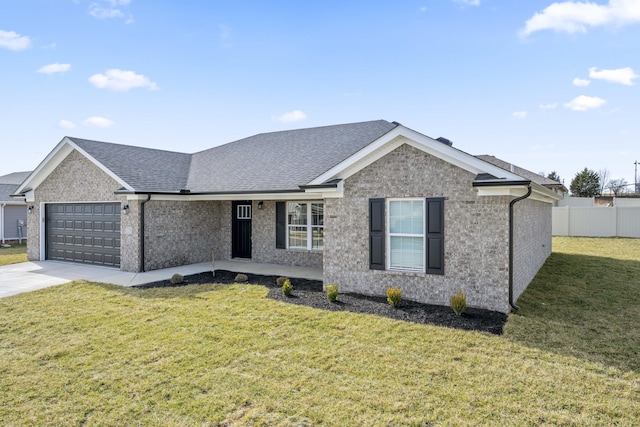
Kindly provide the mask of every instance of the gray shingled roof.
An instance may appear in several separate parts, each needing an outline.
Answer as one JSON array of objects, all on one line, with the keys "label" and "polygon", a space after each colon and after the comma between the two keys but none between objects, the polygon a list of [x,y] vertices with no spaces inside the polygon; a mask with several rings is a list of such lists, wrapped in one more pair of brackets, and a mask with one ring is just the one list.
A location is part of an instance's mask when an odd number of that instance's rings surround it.
[{"label": "gray shingled roof", "polygon": [[72,141],[136,190],[157,192],[164,191],[177,191],[186,188],[191,159],[191,155],[187,154],[140,147],[101,142],[70,137],[68,138]]},{"label": "gray shingled roof", "polygon": [[187,188],[194,192],[232,192],[299,190],[299,186],[307,184],[317,177],[365,147],[397,126],[384,120],[372,121],[260,134],[197,153],[193,155]]},{"label": "gray shingled roof", "polygon": [[259,134],[194,154],[186,154],[68,137],[71,141],[139,192],[170,192],[187,189],[193,192],[244,192],[295,191],[371,143],[398,125],[383,120]]},{"label": "gray shingled roof", "polygon": [[18,187],[18,185],[14,184],[0,184],[0,202],[15,202],[19,200],[17,199],[12,199],[9,195],[14,194],[14,192]]},{"label": "gray shingled roof", "polygon": [[1,176],[0,177],[0,184],[15,184],[16,186],[22,183],[28,176],[31,172],[30,171],[27,171],[23,172],[16,172],[9,174]]},{"label": "gray shingled roof", "polygon": [[[528,180],[547,187],[562,186],[563,184],[533,172],[514,165],[514,173]],[[507,171],[511,171],[511,163],[505,161],[497,158],[491,155],[476,155],[475,157]]]}]

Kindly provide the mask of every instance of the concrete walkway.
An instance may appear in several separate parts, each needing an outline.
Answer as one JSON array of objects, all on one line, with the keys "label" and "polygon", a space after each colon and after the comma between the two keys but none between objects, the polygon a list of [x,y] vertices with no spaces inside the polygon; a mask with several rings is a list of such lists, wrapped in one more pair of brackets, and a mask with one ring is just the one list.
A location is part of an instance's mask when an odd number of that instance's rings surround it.
[{"label": "concrete walkway", "polygon": [[[44,288],[76,280],[83,280],[127,286],[133,286],[168,279],[176,272],[184,276],[212,270],[211,263],[207,262],[140,273],[123,272],[118,269],[55,261],[36,261],[0,266],[0,298]],[[241,273],[282,276],[318,280],[322,280],[322,269],[256,263],[246,260],[216,260],[215,265],[215,270],[226,270]]]}]

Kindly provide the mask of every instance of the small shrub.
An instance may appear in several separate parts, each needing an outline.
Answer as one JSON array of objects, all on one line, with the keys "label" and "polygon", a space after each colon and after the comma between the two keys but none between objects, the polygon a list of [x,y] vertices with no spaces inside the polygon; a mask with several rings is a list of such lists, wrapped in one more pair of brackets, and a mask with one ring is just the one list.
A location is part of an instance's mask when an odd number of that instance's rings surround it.
[{"label": "small shrub", "polygon": [[336,284],[328,284],[326,288],[326,295],[328,300],[332,302],[336,302],[338,295],[338,285]]},{"label": "small shrub", "polygon": [[183,283],[184,279],[182,275],[178,273],[176,273],[172,275],[170,279],[170,283],[176,285],[174,284],[179,284]]},{"label": "small shrub", "polygon": [[281,277],[283,276],[276,278],[276,282],[278,287],[282,287],[282,286],[287,279],[288,281],[288,278],[286,277]]},{"label": "small shrub", "polygon": [[293,289],[293,285],[292,285],[290,280],[286,278],[282,285],[282,291],[284,295],[288,297],[289,296],[291,295]]},{"label": "small shrub", "polygon": [[248,276],[245,274],[240,273],[238,274],[237,274],[234,280],[237,283],[244,283],[248,282]]},{"label": "small shrub", "polygon": [[390,305],[394,307],[396,307],[400,304],[401,300],[401,289],[397,287],[392,287],[387,289],[387,300]]},{"label": "small shrub", "polygon": [[467,305],[466,304],[466,297],[461,288],[459,291],[451,296],[450,301],[451,307],[456,314],[456,315],[461,316],[466,309]]}]

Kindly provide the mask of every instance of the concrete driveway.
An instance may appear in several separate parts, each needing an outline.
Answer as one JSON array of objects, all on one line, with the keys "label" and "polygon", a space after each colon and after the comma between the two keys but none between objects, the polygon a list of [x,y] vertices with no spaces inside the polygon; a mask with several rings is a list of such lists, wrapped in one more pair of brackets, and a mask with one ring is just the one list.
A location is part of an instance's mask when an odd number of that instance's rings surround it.
[{"label": "concrete driveway", "polygon": [[91,266],[66,262],[46,261],[29,262],[0,266],[0,298],[44,288],[69,282],[75,280],[83,280],[127,286],[133,286],[168,279],[175,273],[187,275],[211,271],[211,263],[196,264],[142,273],[135,273],[123,272],[114,268]]},{"label": "concrete driveway", "polygon": [[[83,280],[127,286],[134,286],[169,279],[173,274],[178,273],[184,276],[205,272],[213,270],[211,263],[207,262],[138,273],[123,272],[115,268],[92,266],[77,263],[53,261],[36,261],[0,266],[0,298],[66,283],[75,280]],[[215,260],[216,270],[225,270],[243,273],[304,278],[323,281],[323,269],[257,263],[241,260]]]}]

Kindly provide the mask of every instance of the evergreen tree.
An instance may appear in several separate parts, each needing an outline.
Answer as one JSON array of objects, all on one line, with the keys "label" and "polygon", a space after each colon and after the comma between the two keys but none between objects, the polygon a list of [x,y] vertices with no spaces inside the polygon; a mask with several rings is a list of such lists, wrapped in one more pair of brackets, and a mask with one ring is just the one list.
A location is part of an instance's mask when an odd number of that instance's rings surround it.
[{"label": "evergreen tree", "polygon": [[551,179],[560,183],[562,183],[560,176],[555,172],[557,171],[553,171],[546,176],[548,177],[546,178]]},{"label": "evergreen tree", "polygon": [[570,189],[573,196],[584,197],[593,197],[600,194],[600,178],[598,173],[585,167],[584,171],[578,172],[571,182]]}]

